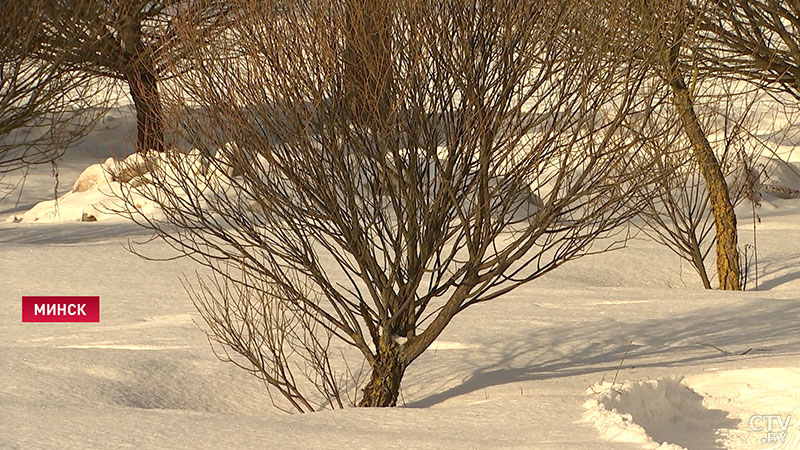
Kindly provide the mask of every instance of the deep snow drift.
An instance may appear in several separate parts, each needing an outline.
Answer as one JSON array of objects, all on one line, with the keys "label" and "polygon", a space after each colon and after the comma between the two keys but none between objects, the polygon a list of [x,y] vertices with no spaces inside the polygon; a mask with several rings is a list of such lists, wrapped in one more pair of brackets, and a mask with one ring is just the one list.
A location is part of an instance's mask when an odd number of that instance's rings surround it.
[{"label": "deep snow drift", "polygon": [[[106,200],[103,181],[78,192],[73,184],[88,166],[122,160],[132,151],[127,145],[133,122],[128,110],[113,111],[105,125],[59,163],[59,217],[25,224],[24,215],[45,217],[54,195],[50,166],[33,169],[22,194],[0,201],[0,291],[4,308],[0,310],[0,448],[285,448],[332,447],[379,448],[690,449],[799,449],[800,441],[800,201],[766,194],[758,213],[759,289],[733,293],[702,290],[695,273],[667,250],[644,238],[631,241],[627,249],[577,260],[503,298],[474,307],[457,316],[440,340],[410,368],[404,381],[400,407],[394,409],[327,411],[309,415],[286,415],[274,409],[263,386],[245,372],[215,359],[201,330],[192,322],[199,319],[177,278],[196,269],[189,261],[150,262],[125,251],[120,242],[145,239],[148,233],[117,217],[96,215],[97,222],[79,222],[88,207]],[[33,324],[20,322],[20,298],[24,295],[100,295],[102,320],[95,324]],[[753,240],[748,206],[738,209],[742,246]],[[174,256],[164,246],[155,242],[147,247],[150,256]],[[781,176],[781,183],[793,183],[790,173]]]}]

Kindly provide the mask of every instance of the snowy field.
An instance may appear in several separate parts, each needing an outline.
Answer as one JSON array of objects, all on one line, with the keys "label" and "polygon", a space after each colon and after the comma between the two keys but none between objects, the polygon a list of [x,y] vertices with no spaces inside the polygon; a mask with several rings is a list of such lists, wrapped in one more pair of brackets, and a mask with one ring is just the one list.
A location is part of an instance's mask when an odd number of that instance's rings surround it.
[{"label": "snowy field", "polygon": [[[6,222],[55,195],[50,166],[31,171],[22,194],[0,202],[0,397],[0,448],[41,449],[165,448],[170,449],[273,448],[400,448],[663,449],[719,450],[800,449],[800,199],[784,200],[767,195],[758,213],[759,289],[735,293],[703,290],[693,270],[666,249],[648,240],[633,240],[627,249],[577,260],[499,300],[475,306],[458,315],[439,341],[410,367],[404,380],[400,408],[349,410],[290,416],[274,409],[263,386],[248,374],[215,358],[202,331],[193,322],[199,318],[177,278],[196,269],[189,261],[154,262],[141,259],[124,249],[121,243],[146,238],[147,232],[121,220],[45,224]],[[58,164],[58,195],[66,193],[86,166],[130,153],[131,115],[126,111],[114,111],[94,134]],[[69,324],[20,323],[22,295],[100,295],[101,322]],[[738,209],[741,245],[753,242],[749,205]],[[173,255],[161,244],[148,244],[149,255]]]}]

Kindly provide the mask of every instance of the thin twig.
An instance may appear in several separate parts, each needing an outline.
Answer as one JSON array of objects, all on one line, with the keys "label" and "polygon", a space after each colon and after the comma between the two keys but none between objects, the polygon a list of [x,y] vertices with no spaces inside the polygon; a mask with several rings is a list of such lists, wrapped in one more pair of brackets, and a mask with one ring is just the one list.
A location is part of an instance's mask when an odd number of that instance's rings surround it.
[{"label": "thin twig", "polygon": [[631,339],[625,352],[616,370],[614,378],[612,382],[611,390],[615,385],[617,380],[618,374],[623,364],[632,345],[633,341],[632,339]]}]

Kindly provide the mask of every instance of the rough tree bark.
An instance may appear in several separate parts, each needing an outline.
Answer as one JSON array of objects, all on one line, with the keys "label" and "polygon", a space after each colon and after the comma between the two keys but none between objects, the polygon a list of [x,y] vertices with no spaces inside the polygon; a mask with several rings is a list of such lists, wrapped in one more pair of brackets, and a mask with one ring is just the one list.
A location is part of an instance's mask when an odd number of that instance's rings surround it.
[{"label": "rough tree bark", "polygon": [[391,407],[396,406],[402,379],[407,365],[402,361],[400,347],[397,343],[387,339],[387,343],[381,343],[381,347],[378,351],[378,356],[372,364],[372,371],[370,380],[363,390],[363,397],[359,403],[359,407]]},{"label": "rough tree bark", "polygon": [[160,152],[164,150],[164,129],[162,107],[158,89],[157,78],[151,71],[138,63],[125,75],[136,110],[137,130],[137,152],[146,152],[152,150]]},{"label": "rough tree bark", "polygon": [[729,195],[728,187],[719,163],[696,115],[691,95],[679,67],[678,60],[679,44],[675,44],[667,50],[666,66],[669,85],[673,95],[672,100],[680,119],[683,128],[692,145],[693,153],[707,186],[708,195],[714,218],[716,237],[716,256],[717,272],[721,290],[741,290],[739,279],[739,257],[737,245],[737,227],[736,216]]}]

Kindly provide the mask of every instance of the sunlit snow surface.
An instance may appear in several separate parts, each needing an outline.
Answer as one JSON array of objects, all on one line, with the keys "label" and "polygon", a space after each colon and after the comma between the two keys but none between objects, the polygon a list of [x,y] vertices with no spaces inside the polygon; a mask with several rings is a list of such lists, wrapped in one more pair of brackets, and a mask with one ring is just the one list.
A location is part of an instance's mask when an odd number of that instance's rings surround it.
[{"label": "sunlit snow surface", "polygon": [[[242,370],[216,360],[202,331],[193,323],[199,319],[177,277],[197,269],[190,261],[147,262],[126,251],[120,243],[145,239],[147,233],[121,220],[45,224],[0,223],[0,391],[0,448],[159,448],[182,449],[255,448],[506,448],[561,449],[800,449],[800,200],[783,200],[767,196],[758,214],[759,288],[736,294],[702,290],[694,272],[665,249],[646,240],[633,240],[628,249],[578,260],[498,300],[470,308],[454,320],[441,337],[407,372],[399,408],[374,410],[354,409],[305,415],[286,415],[274,409],[263,385]],[[122,111],[59,164],[58,196],[66,194],[85,167],[130,153],[131,115]],[[22,295],[100,295],[101,321],[94,324],[22,324],[20,310]],[[39,167],[30,174],[21,197],[8,197],[0,203],[0,222],[54,197],[51,167]],[[784,447],[765,441],[766,431],[750,430],[753,415],[793,416]],[[740,245],[753,243],[749,206],[739,209]],[[163,245],[149,244],[151,256],[173,256]]]}]

